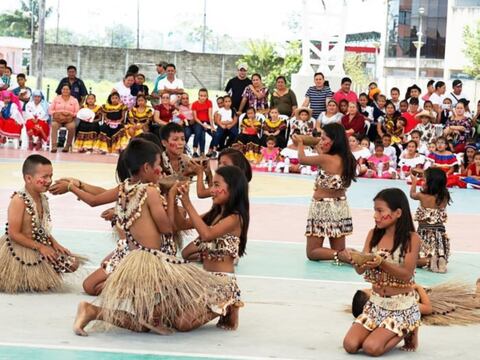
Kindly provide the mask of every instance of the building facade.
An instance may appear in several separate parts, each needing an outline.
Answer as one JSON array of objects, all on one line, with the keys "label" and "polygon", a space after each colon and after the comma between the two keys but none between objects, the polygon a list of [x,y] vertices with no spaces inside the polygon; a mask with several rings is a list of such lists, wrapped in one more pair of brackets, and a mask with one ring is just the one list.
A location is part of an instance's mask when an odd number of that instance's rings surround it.
[{"label": "building facade", "polygon": [[[416,48],[414,44],[418,39],[418,32],[422,21],[422,40],[423,44],[420,54],[420,77],[449,79],[459,77],[468,77],[463,72],[468,62],[463,52],[464,48],[463,33],[466,25],[475,26],[480,16],[480,0],[388,0],[387,5],[387,15],[386,24],[384,62],[383,73],[385,77],[415,77],[416,56]],[[423,15],[419,11],[420,7],[424,9]]]}]

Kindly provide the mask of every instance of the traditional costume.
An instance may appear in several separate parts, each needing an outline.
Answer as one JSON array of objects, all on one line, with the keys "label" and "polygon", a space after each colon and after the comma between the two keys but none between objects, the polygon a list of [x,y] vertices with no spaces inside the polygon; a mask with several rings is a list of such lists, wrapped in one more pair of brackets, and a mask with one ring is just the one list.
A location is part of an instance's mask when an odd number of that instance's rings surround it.
[{"label": "traditional costume", "polygon": [[[354,322],[362,325],[367,330],[372,331],[378,328],[384,328],[393,332],[398,336],[405,336],[420,326],[421,322],[421,316],[416,296],[414,291],[397,295],[389,296],[382,296],[372,291],[370,298],[365,305],[362,313],[357,318]],[[365,270],[364,279],[376,286],[387,286],[399,288],[407,288],[413,285],[413,278],[407,281],[403,281],[399,279],[379,268]],[[400,253],[400,246],[392,253],[388,250],[383,249],[379,250],[375,246],[371,251],[383,257],[383,261],[398,265],[404,263],[404,258]]]},{"label": "traditional costume", "polygon": [[[12,138],[19,139],[20,137],[24,121],[21,110],[22,107],[18,98],[14,94],[9,91],[3,90],[0,94],[0,138],[1,142],[5,142],[5,138]],[[3,100],[7,98],[10,100],[7,104]]]},{"label": "traditional costume", "polygon": [[[184,315],[193,315],[197,318],[201,318],[216,310],[220,316],[225,304],[230,303],[230,298],[217,290],[227,288],[230,284],[229,278],[209,273],[194,265],[170,255],[176,252],[172,234],[163,234],[156,249],[146,247],[137,242],[130,231],[131,227],[140,216],[147,197],[147,187],[154,187],[158,189],[156,185],[138,183],[132,184],[128,179],[119,186],[119,197],[116,208],[117,222],[126,233],[126,241],[135,247],[124,255],[114,266],[114,270],[107,279],[100,298],[100,304],[102,308],[103,320],[113,325],[123,318],[126,312],[134,318],[133,328],[139,331],[143,328],[142,324],[159,325],[170,327],[174,327],[176,320]],[[115,261],[110,260],[110,265]]]},{"label": "traditional costume", "polygon": [[128,140],[125,133],[124,124],[124,113],[127,109],[124,104],[110,105],[112,104],[102,104],[102,110],[104,117],[104,121],[100,128],[100,132],[97,140],[95,144],[95,149],[103,153],[114,153],[119,152],[125,148],[128,144]]},{"label": "traditional costume", "polygon": [[[138,107],[133,107],[128,113],[128,122],[125,126],[126,132],[129,138],[137,136],[141,134],[149,129],[149,125],[153,118],[153,109],[150,107],[145,107],[143,111],[139,111]],[[143,127],[135,130],[133,136],[130,134],[129,129],[139,124]]]},{"label": "traditional costume", "polygon": [[84,106],[77,114],[77,118],[80,120],[78,125],[77,130],[76,138],[74,144],[74,149],[80,152],[92,151],[97,141],[100,130],[99,122],[101,119],[101,106],[96,105],[92,108],[88,107],[88,105],[84,105]]},{"label": "traditional costume", "polygon": [[[38,251],[23,246],[10,239],[8,232],[8,223],[6,226],[6,234],[0,238],[0,291],[11,293],[23,292],[57,290],[63,283],[61,273],[71,272],[71,267],[75,262],[75,257],[59,254],[55,263],[52,263],[44,258]],[[41,198],[43,213],[40,214],[31,195],[25,189],[12,194],[20,196],[25,203],[25,210],[27,215],[31,217],[31,229],[32,233],[31,238],[40,245],[52,246],[50,231],[51,229],[51,223],[49,207],[47,197],[41,193]]]},{"label": "traditional costume", "polygon": [[[49,141],[48,140],[50,129],[48,122],[49,118],[48,111],[48,104],[40,90],[34,90],[32,94],[32,99],[26,104],[25,108],[24,117],[26,121],[26,128],[29,139],[29,150],[35,149],[40,150],[43,142]],[[37,96],[41,98],[40,102],[37,105],[33,99]]]},{"label": "traditional costume", "polygon": [[[312,198],[308,214],[305,236],[310,236],[336,238],[352,234],[353,229],[352,218],[350,210],[345,196],[337,198],[326,198],[318,199]],[[342,176],[329,174],[320,167],[315,181],[314,192],[319,188],[331,190],[342,190],[346,189]]]},{"label": "traditional costume", "polygon": [[163,151],[161,155],[161,163],[162,169],[165,175],[169,176],[170,175],[174,175],[185,176],[189,174],[185,174],[189,167],[189,160],[190,160],[188,156],[184,154],[181,155],[179,159],[179,171],[176,171],[173,167],[169,158],[166,151]]},{"label": "traditional costume", "polygon": [[[447,220],[447,214],[445,209],[435,208],[427,208],[419,206],[415,214],[414,219],[419,223],[417,231],[418,234],[422,240],[420,250],[420,257],[424,257],[429,258],[428,269],[434,272],[446,272],[446,265],[447,265],[450,252],[450,242],[445,229],[445,223]],[[442,257],[444,261],[438,261]]]},{"label": "traditional costume", "polygon": [[279,118],[275,121],[267,118],[264,122],[262,126],[264,133],[263,137],[261,142],[263,146],[266,146],[268,135],[265,134],[265,131],[272,133],[279,131],[278,135],[274,136],[276,140],[276,146],[283,149],[286,145],[286,133],[287,125],[284,119]]},{"label": "traditional costume", "polygon": [[261,129],[262,124],[257,118],[253,119],[249,119],[246,115],[242,120],[240,124],[240,128],[241,130],[237,138],[238,149],[243,152],[247,160],[254,162],[258,161],[259,157],[260,143],[259,133]]}]

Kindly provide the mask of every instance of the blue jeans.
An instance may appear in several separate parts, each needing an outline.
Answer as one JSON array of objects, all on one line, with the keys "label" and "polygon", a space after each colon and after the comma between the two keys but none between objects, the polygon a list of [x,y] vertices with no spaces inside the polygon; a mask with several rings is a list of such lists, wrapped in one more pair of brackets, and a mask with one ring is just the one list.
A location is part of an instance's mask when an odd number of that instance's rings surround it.
[{"label": "blue jeans", "polygon": [[194,133],[194,125],[191,125],[184,127],[185,141],[187,144],[189,140],[189,139]]},{"label": "blue jeans", "polygon": [[224,129],[220,127],[217,127],[217,129],[214,135],[213,141],[211,147],[215,146],[220,150],[224,148],[225,147],[225,143],[228,137],[227,146],[228,146],[232,144],[235,140],[238,134],[238,128],[234,127],[230,129]]},{"label": "blue jeans", "polygon": [[[194,138],[193,147],[196,148],[200,147],[200,153],[204,155],[205,149],[205,145],[206,141],[205,137],[205,133],[208,133],[213,138],[214,135],[212,134],[211,130],[205,130],[205,128],[200,124],[196,123],[193,125],[194,133]],[[212,148],[213,144],[213,139],[211,145],[210,143],[210,148]]]}]

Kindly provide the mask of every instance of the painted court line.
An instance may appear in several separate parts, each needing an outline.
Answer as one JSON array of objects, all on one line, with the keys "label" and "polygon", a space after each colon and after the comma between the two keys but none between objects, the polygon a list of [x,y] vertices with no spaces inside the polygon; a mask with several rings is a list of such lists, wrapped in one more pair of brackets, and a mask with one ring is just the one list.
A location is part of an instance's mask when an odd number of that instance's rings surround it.
[{"label": "painted court line", "polygon": [[[0,342],[0,346],[11,347],[16,347],[37,348],[51,350],[61,350],[84,351],[102,352],[139,355],[177,356],[180,357],[205,358],[230,359],[235,360],[260,360],[269,359],[269,357],[263,357],[232,355],[220,355],[200,353],[180,352],[173,352],[150,350],[134,350],[113,348],[91,347],[86,347],[63,345],[36,344],[30,343],[22,343]],[[278,360],[295,360],[292,358],[282,358],[274,357]]]},{"label": "painted court line", "polygon": [[[297,278],[279,277],[271,276],[267,276],[245,275],[235,274],[236,278],[255,279],[266,280],[289,281],[305,282],[320,283],[334,284],[338,284],[361,285],[366,283],[364,282],[345,281],[331,280],[313,279]],[[98,266],[87,265],[82,267],[84,269],[91,270],[95,270],[99,268]]]}]

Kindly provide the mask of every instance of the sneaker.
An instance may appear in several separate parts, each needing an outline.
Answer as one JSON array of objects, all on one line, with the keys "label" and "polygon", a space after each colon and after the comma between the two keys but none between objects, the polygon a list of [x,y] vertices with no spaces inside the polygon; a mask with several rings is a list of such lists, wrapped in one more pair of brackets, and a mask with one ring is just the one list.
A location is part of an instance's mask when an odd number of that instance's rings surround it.
[{"label": "sneaker", "polygon": [[206,155],[207,158],[215,159],[217,156],[217,152],[213,150],[209,152]]},{"label": "sneaker", "polygon": [[200,156],[199,157],[198,153],[194,152],[192,156],[192,158],[199,158]]}]

